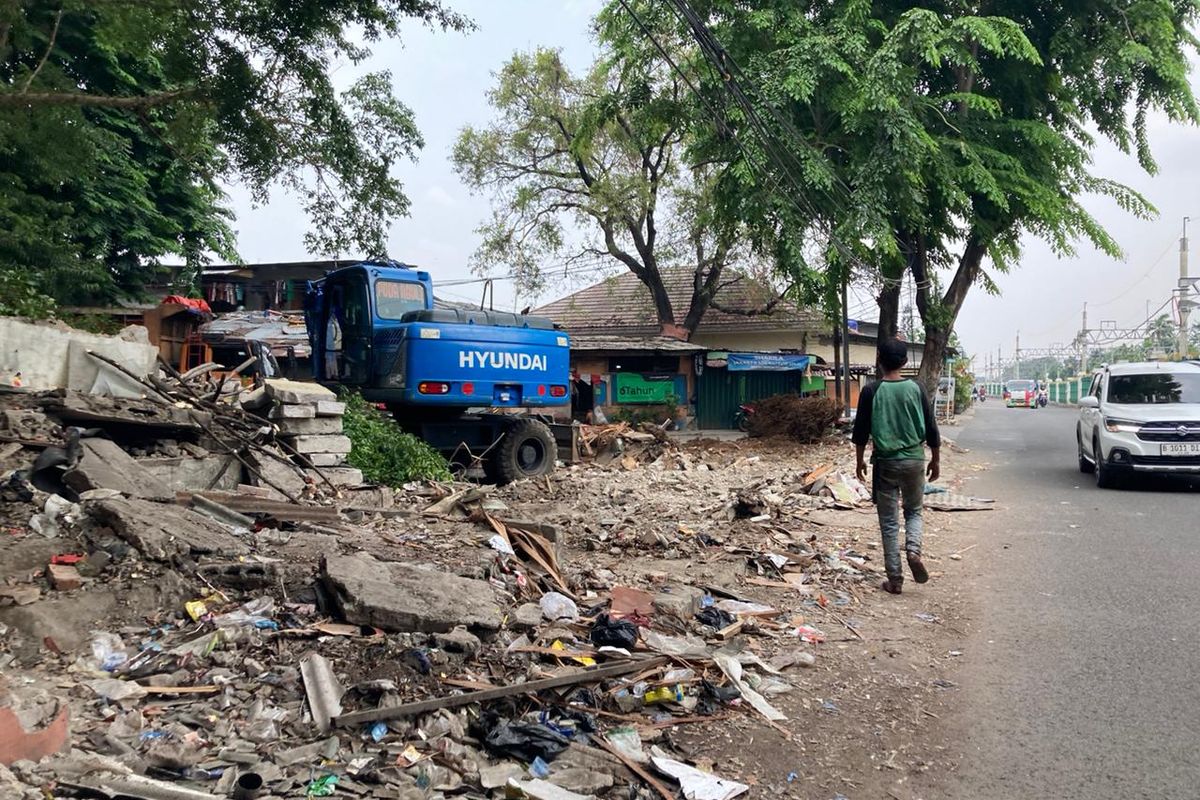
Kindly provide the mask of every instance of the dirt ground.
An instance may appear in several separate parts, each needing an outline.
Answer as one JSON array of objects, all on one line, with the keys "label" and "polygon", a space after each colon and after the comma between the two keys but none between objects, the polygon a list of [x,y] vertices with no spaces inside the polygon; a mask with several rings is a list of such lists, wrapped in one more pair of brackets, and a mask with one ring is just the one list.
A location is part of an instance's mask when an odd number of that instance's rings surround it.
[{"label": "dirt ground", "polygon": [[[336,522],[260,528],[243,533],[251,562],[268,568],[272,581],[231,594],[221,611],[269,593],[283,628],[310,629],[320,619],[322,557],[364,553],[380,561],[420,566],[490,584],[503,611],[504,623],[473,655],[445,654],[427,636],[402,631],[365,638],[322,638],[322,650],[345,685],[392,680],[399,701],[447,694],[456,686],[547,676],[572,665],[545,650],[560,640],[569,648],[588,649],[591,621],[537,622],[520,635],[515,613],[560,581],[575,593],[580,611],[604,606],[620,586],[683,602],[679,614],[656,607],[642,628],[665,636],[704,635],[709,649],[754,654],[763,662],[805,654],[814,664],[783,668],[768,699],[786,718],[770,723],[740,698],[703,720],[670,725],[699,712],[686,704],[638,708],[634,714],[618,714],[610,700],[595,707],[604,728],[635,723],[645,743],[721,776],[750,785],[752,797],[916,799],[911,783],[955,770],[958,752],[939,724],[956,702],[956,662],[973,601],[965,590],[971,532],[986,524],[987,511],[926,513],[925,559],[933,580],[922,587],[909,580],[899,598],[879,591],[882,557],[874,510],[852,479],[853,449],[842,435],[812,446],[777,440],[632,441],[597,462],[567,467],[549,477],[491,489],[413,484],[372,507],[377,489],[337,498]],[[192,580],[193,563],[184,571],[124,552],[79,591],[46,593],[40,604],[9,610],[11,664],[70,688],[72,712],[82,722],[76,730],[102,735],[112,723],[71,673],[73,657],[46,652],[47,636],[67,648],[83,648],[98,625],[136,640],[165,624],[168,649],[187,631],[209,629],[185,619],[182,602],[207,591]],[[209,685],[215,667],[237,675],[242,689],[225,724],[207,733],[206,754],[243,735],[250,720],[243,703],[264,664],[284,682],[275,700],[290,711],[277,742],[256,748],[265,757],[311,738],[292,667],[309,641],[256,635],[204,660],[162,667],[195,686]],[[38,566],[73,543],[88,553],[108,534],[84,521],[58,541],[25,533],[19,515],[5,521],[4,580],[45,587]],[[557,576],[493,548],[493,526],[502,518],[508,525],[553,530]],[[744,612],[742,631],[723,636],[698,624],[685,598],[769,605],[768,613]],[[942,485],[969,494],[971,477],[984,467],[975,454],[944,448]],[[395,726],[374,757],[388,760],[414,740],[412,726]],[[205,711],[204,700],[182,700],[167,714],[179,736],[188,729],[187,714]],[[709,657],[687,663],[713,684],[726,681]],[[470,498],[432,513],[430,504],[462,495]],[[761,664],[746,671],[755,681],[773,681]],[[452,792],[469,785],[477,774],[465,769]],[[533,652],[508,653],[522,634]],[[797,633],[815,627],[817,642]],[[694,704],[700,679],[688,691]],[[145,746],[130,730],[135,750]]]},{"label": "dirt ground", "polygon": [[[828,633],[828,640],[817,647],[818,661],[797,680],[794,671],[790,676],[798,689],[774,701],[790,717],[775,729],[753,716],[696,729],[680,728],[671,743],[700,763],[708,762],[714,772],[752,785],[751,796],[777,795],[815,800],[886,798],[917,800],[921,795],[907,785],[918,775],[923,784],[937,783],[937,774],[955,771],[961,754],[941,723],[956,703],[957,684],[954,678],[966,633],[961,624],[973,617],[974,596],[968,589],[970,546],[990,512],[926,512],[924,554],[932,579],[922,587],[908,580],[901,596],[889,596],[869,585],[862,588],[863,602],[843,614],[857,635],[831,613],[812,605],[803,606],[817,625]],[[851,511],[813,512],[828,525],[852,532],[865,549],[879,539],[873,508]],[[943,482],[969,483],[970,475],[981,467],[973,454],[957,453],[946,447],[943,457]],[[766,589],[763,599],[786,606],[786,599]]]}]

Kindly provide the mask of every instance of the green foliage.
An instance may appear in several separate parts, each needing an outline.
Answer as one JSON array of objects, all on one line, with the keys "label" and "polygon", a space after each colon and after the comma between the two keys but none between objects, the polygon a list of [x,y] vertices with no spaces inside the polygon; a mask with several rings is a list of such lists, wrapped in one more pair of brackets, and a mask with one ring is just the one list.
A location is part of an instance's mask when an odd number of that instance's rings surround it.
[{"label": "green foliage", "polygon": [[668,420],[675,421],[679,410],[679,400],[673,396],[669,396],[666,403],[653,405],[640,405],[628,404],[620,406],[612,415],[612,422],[625,422],[636,428],[644,424],[659,426]]},{"label": "green foliage", "polygon": [[45,319],[53,316],[56,306],[55,300],[40,291],[37,283],[28,272],[0,267],[0,316],[11,316],[35,319]]},{"label": "green foliage", "polygon": [[206,257],[236,258],[221,182],[239,181],[261,202],[277,187],[299,195],[311,217],[309,248],[330,255],[353,249],[383,255],[385,225],[409,206],[392,168],[422,145],[410,111],[392,96],[390,75],[368,73],[343,92],[336,91],[331,76],[339,64],[360,62],[380,38],[397,36],[401,25],[412,17],[458,30],[469,24],[433,0],[319,0],[281,5],[273,0],[107,0],[101,3],[67,0],[57,4],[20,2],[0,3],[0,266],[33,271],[42,290],[65,302],[113,300],[160,276],[159,261],[166,257],[184,260],[191,274]]},{"label": "green foliage", "polygon": [[970,359],[961,358],[954,361],[952,365],[952,375],[955,381],[955,396],[954,400],[956,412],[968,408],[970,404],[975,385],[975,377],[971,371],[971,364]]},{"label": "green foliage", "polygon": [[[924,384],[935,385],[943,350],[965,298],[975,284],[996,291],[993,275],[1019,263],[1023,236],[1042,238],[1060,255],[1071,255],[1080,238],[1113,255],[1120,247],[1079,202],[1083,195],[1103,194],[1134,215],[1153,214],[1151,204],[1136,191],[1090,172],[1097,134],[1136,154],[1143,167],[1153,172],[1147,121],[1153,111],[1175,121],[1200,122],[1200,112],[1188,81],[1188,56],[1198,48],[1192,32],[1200,14],[1197,0],[1081,0],[1009,0],[957,3],[849,0],[702,0],[693,4],[740,70],[761,124],[730,101],[724,76],[715,69],[699,69],[703,109],[715,105],[719,123],[698,108],[694,152],[730,166],[736,180],[718,210],[750,226],[756,241],[792,258],[777,258],[783,271],[795,270],[806,241],[826,242],[827,298],[849,272],[885,283],[881,292],[881,322],[895,325],[900,277],[910,272],[917,285],[916,304],[925,327]],[[614,2],[605,14],[620,29],[634,25]],[[786,154],[786,170],[764,156],[764,140]],[[670,36],[680,35],[680,21],[651,17]],[[629,37],[600,25],[601,36],[620,42]],[[648,13],[650,0],[640,0],[633,7]]]},{"label": "green foliage", "polygon": [[347,404],[343,421],[343,433],[351,439],[352,449],[346,462],[361,470],[365,478],[373,482],[396,487],[413,480],[452,480],[447,463],[440,454],[420,439],[403,431],[391,417],[370,404],[355,392],[345,392],[341,399]]},{"label": "green foliage", "polygon": [[75,329],[97,334],[108,335],[117,335],[125,325],[115,317],[105,314],[61,314],[58,319]]},{"label": "green foliage", "polygon": [[[628,269],[649,288],[658,322],[694,331],[716,295],[725,266],[736,262],[742,272],[756,272],[742,225],[728,215],[717,215],[724,172],[687,157],[694,108],[683,80],[659,57],[643,57],[647,42],[631,57],[629,41],[605,45],[598,61],[583,76],[570,73],[557,51],[545,49],[515,54],[500,71],[488,97],[496,116],[486,127],[468,127],[462,130],[451,157],[458,173],[467,186],[491,196],[493,215],[479,230],[484,239],[474,259],[480,273],[500,265],[515,276],[521,290],[537,290],[560,275],[545,266],[567,259],[583,267]],[[675,308],[664,286],[663,273],[686,269],[694,279],[688,308]]]}]

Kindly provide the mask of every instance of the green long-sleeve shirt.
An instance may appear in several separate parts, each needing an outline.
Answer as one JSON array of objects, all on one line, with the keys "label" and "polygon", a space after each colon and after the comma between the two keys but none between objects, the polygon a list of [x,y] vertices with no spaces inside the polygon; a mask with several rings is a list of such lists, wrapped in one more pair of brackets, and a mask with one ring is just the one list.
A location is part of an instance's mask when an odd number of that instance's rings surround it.
[{"label": "green long-sleeve shirt", "polygon": [[936,449],[940,447],[940,436],[928,398],[921,386],[911,379],[880,381],[865,387],[860,395],[852,439],[856,445],[865,446],[869,440],[873,442],[873,456],[877,460],[925,459],[924,444]]}]

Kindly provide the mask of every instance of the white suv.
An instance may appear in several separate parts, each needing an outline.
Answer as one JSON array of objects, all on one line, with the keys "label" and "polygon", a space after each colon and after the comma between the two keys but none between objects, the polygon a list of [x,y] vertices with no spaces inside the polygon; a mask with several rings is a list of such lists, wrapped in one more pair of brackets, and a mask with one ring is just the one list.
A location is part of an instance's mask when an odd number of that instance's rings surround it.
[{"label": "white suv", "polygon": [[1095,474],[1098,487],[1112,487],[1120,476],[1132,472],[1200,474],[1200,362],[1146,362],[1109,365],[1095,373],[1089,394],[1080,399],[1080,418],[1077,429],[1079,467],[1081,472]]}]

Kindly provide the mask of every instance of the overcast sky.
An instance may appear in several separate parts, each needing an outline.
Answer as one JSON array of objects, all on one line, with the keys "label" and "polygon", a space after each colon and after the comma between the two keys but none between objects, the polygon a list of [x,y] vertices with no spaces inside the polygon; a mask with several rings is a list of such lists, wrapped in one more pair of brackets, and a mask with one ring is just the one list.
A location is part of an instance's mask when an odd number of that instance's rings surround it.
[{"label": "overcast sky", "polygon": [[[471,195],[455,176],[448,157],[458,131],[466,124],[484,125],[491,116],[484,96],[501,64],[515,51],[544,46],[559,47],[573,70],[587,67],[596,51],[590,33],[590,19],[601,6],[600,0],[451,0],[448,5],[474,19],[479,29],[467,34],[445,33],[411,25],[402,42],[376,45],[374,58],[361,69],[391,69],[398,96],[412,108],[427,143],[417,164],[400,164],[398,170],[412,203],[412,215],[392,225],[388,244],[392,257],[431,270],[436,282],[473,277],[467,263],[479,239],[473,231],[488,214],[487,198]],[[958,321],[959,336],[980,369],[986,355],[1001,347],[1005,358],[1012,357],[1017,329],[1024,349],[1070,342],[1079,329],[1082,306],[1087,301],[1090,327],[1112,319],[1121,327],[1138,325],[1145,317],[1148,300],[1152,311],[1168,299],[1178,276],[1178,244],[1184,215],[1196,219],[1196,261],[1191,274],[1200,274],[1200,131],[1155,120],[1152,124],[1152,145],[1161,169],[1157,176],[1146,176],[1132,158],[1105,144],[1096,151],[1095,173],[1126,183],[1144,194],[1160,210],[1156,220],[1137,220],[1104,199],[1089,199],[1086,205],[1126,250],[1125,260],[1113,260],[1080,243],[1077,257],[1059,260],[1040,242],[1029,240],[1019,269],[995,278],[1003,294],[993,298],[974,288]],[[237,219],[239,251],[246,262],[308,259],[302,239],[308,222],[296,203],[281,194],[265,207],[253,207],[245,191],[233,186],[229,191]],[[566,289],[533,298],[514,298],[511,286],[501,282],[496,291],[498,305],[514,308],[551,299]],[[439,295],[478,302],[480,286],[443,287]],[[853,312],[868,318],[869,292],[862,290],[851,304]],[[349,83],[360,69],[342,68],[337,79]]]}]

